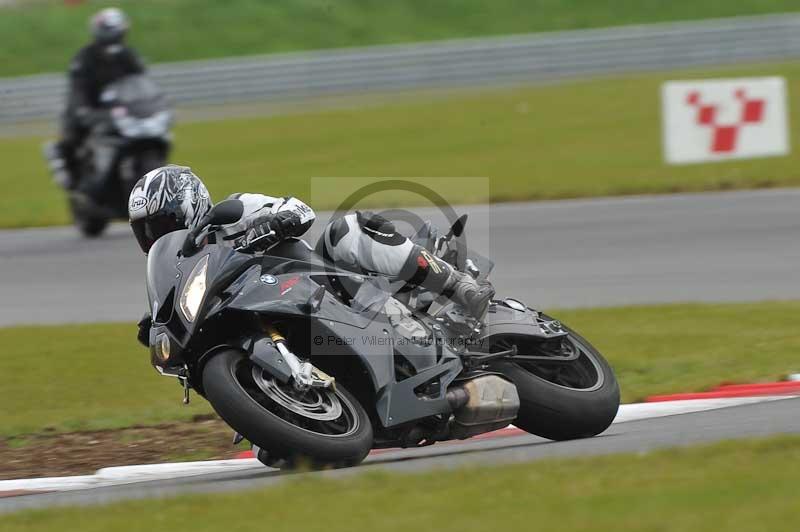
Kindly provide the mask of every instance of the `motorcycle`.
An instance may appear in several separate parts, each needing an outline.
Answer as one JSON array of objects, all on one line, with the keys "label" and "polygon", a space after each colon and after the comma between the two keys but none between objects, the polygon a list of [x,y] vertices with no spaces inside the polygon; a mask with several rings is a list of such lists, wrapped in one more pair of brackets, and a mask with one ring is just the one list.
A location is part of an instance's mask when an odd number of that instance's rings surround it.
[{"label": "motorcycle", "polygon": [[84,236],[93,237],[100,235],[112,219],[127,218],[127,200],[136,182],[148,172],[166,164],[171,147],[171,128],[173,116],[162,93],[149,76],[138,74],[125,77],[105,88],[100,97],[101,107],[85,118],[91,124],[89,136],[77,152],[78,172],[77,186],[69,187],[63,161],[54,143],[45,144],[44,152],[55,181],[66,190],[74,223]]},{"label": "motorcycle", "polygon": [[[357,465],[373,448],[420,447],[447,440],[464,439],[514,424],[527,432],[553,440],[584,438],[602,433],[613,421],[620,403],[619,386],[610,365],[588,341],[558,321],[511,298],[494,300],[482,321],[469,317],[453,302],[419,288],[410,289],[379,275],[366,275],[335,267],[301,239],[289,239],[262,253],[249,253],[215,243],[215,230],[239,219],[243,211],[240,202],[224,201],[215,206],[196,229],[171,232],[156,241],[147,258],[147,290],[152,319],[149,334],[151,363],[160,374],[178,378],[187,403],[192,389],[205,398],[236,433],[235,443],[247,438],[260,461],[272,467]],[[479,279],[485,279],[494,264],[463,246],[466,214],[442,236],[427,222],[413,239],[427,250]]]}]

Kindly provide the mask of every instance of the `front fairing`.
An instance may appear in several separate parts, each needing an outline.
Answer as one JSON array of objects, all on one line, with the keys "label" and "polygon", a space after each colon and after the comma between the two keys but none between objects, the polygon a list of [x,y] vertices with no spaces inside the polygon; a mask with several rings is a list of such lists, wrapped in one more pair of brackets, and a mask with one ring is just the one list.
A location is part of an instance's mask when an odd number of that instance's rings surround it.
[{"label": "front fairing", "polygon": [[178,251],[182,245],[188,231],[182,230],[167,234],[156,241],[149,251],[147,258],[147,292],[150,312],[154,321],[160,318],[163,323],[171,316],[171,307],[165,309],[164,305],[180,284],[180,272],[178,268]]},{"label": "front fairing", "polygon": [[[183,230],[170,233],[157,240],[148,254],[147,271],[147,286],[149,306],[153,321],[150,340],[152,346],[156,336],[162,332],[168,334],[180,353],[187,345],[189,340],[207,316],[209,303],[219,292],[222,284],[229,285],[234,274],[254,259],[250,256],[241,254],[226,246],[208,245],[191,257],[184,257],[179,255],[188,231]],[[189,320],[180,307],[179,302],[193,269],[204,257],[209,257],[206,272],[206,290],[202,298],[199,311],[194,320]]]},{"label": "front fairing", "polygon": [[[165,235],[154,244],[148,255],[147,274],[148,299],[154,325],[151,334],[151,346],[159,333],[166,331],[181,351],[186,348],[195,331],[203,322],[224,311],[231,310],[257,314],[295,316],[341,323],[363,329],[376,320],[384,320],[380,313],[390,294],[383,291],[381,280],[326,268],[321,264],[241,253],[228,246],[209,244],[191,257],[178,256],[188,231],[182,230]],[[206,288],[197,317],[190,321],[178,304],[194,268],[205,257],[209,257],[206,272]],[[347,276],[351,283],[364,285],[365,289],[356,291],[356,300],[364,304],[353,308],[325,291],[320,302],[312,308],[311,302],[329,276]]]},{"label": "front fairing", "polygon": [[172,122],[172,113],[166,110],[158,111],[148,115],[142,116],[137,116],[125,108],[118,108],[116,115],[112,117],[114,126],[121,136],[127,139],[133,140],[154,139],[166,139],[169,135]]},{"label": "front fairing", "polygon": [[110,131],[114,131],[121,137],[130,141],[137,141],[150,139],[168,141],[173,120],[173,115],[163,93],[148,75],[139,74],[128,76],[108,86],[101,95],[101,104],[108,112],[108,121],[104,126]]}]

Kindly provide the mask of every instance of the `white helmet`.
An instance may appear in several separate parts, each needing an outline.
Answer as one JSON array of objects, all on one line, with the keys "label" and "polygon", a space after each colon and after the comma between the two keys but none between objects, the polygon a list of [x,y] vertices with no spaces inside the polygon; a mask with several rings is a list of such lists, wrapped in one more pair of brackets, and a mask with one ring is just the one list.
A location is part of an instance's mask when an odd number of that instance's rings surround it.
[{"label": "white helmet", "polygon": [[117,8],[107,8],[100,11],[93,16],[90,21],[90,30],[96,42],[106,45],[118,44],[122,42],[130,26],[128,19],[124,12]]}]

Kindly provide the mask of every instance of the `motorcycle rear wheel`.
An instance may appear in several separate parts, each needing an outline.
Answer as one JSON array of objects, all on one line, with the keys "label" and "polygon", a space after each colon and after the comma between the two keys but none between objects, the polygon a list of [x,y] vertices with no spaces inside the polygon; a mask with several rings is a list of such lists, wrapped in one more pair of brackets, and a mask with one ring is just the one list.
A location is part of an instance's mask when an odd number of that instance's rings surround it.
[{"label": "motorcycle rear wheel", "polygon": [[[517,387],[521,405],[518,417],[514,422],[516,426],[530,433],[556,441],[590,437],[600,434],[608,428],[616,416],[620,402],[620,392],[618,383],[611,367],[601,354],[585,339],[564,325],[569,334],[565,341],[565,349],[573,349],[578,358],[571,362],[527,362],[503,360],[492,364],[492,368],[512,380]],[[520,341],[502,337],[493,339],[492,350],[501,351]],[[525,352],[533,343],[523,341],[518,346],[522,354],[542,354]]]},{"label": "motorcycle rear wheel", "polygon": [[267,454],[272,462],[287,467],[307,464],[313,467],[357,465],[366,457],[373,445],[373,431],[367,412],[350,393],[337,383],[335,390],[315,389],[299,392],[290,384],[283,384],[254,366],[252,362],[241,353],[232,349],[215,354],[204,368],[202,378],[206,397],[223,420],[244,437]]}]

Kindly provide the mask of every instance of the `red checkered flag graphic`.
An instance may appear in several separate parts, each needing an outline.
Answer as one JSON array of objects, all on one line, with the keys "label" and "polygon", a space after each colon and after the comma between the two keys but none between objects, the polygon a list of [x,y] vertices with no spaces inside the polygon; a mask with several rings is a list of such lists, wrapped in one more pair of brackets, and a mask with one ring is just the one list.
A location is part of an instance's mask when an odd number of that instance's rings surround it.
[{"label": "red checkered flag graphic", "polygon": [[665,160],[673,164],[681,164],[767,156],[786,155],[789,149],[785,97],[785,84],[782,78],[756,78],[752,79],[670,82],[664,84],[662,91]]}]

